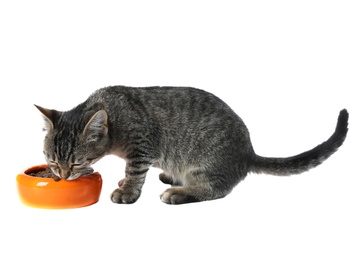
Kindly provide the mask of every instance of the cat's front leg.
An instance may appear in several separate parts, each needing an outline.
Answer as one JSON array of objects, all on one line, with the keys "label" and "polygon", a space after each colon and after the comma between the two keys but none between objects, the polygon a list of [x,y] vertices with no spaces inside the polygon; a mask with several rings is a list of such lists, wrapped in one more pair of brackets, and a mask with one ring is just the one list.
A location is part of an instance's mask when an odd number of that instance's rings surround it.
[{"label": "cat's front leg", "polygon": [[119,188],[113,191],[111,195],[111,200],[115,203],[131,204],[137,201],[141,194],[142,187],[145,181],[146,175],[149,168],[149,164],[142,164],[137,161],[127,162],[126,169],[126,177],[119,182]]}]

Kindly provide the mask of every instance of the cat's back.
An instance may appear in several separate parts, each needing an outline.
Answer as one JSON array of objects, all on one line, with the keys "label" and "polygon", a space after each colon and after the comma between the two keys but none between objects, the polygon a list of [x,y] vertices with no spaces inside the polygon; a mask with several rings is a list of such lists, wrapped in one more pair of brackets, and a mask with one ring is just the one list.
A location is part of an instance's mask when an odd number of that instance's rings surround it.
[{"label": "cat's back", "polygon": [[198,97],[202,98],[210,96],[211,97],[216,97],[210,93],[203,90],[191,87],[182,87],[160,86],[138,87],[132,87],[120,85],[115,86],[110,86],[101,88],[94,92],[90,97],[93,98],[109,98],[125,96],[133,98],[155,98],[159,97],[164,98],[173,98],[177,99],[193,97],[197,98]]},{"label": "cat's back", "polygon": [[108,112],[109,118],[113,119],[123,117],[143,123],[151,124],[156,123],[162,126],[174,125],[187,129],[188,125],[199,130],[206,128],[226,131],[227,127],[235,129],[244,125],[239,116],[223,101],[213,94],[200,89],[189,87],[138,87],[116,86],[110,86],[99,89],[90,96],[87,102],[87,107],[96,107],[99,102],[100,107]]},{"label": "cat's back", "polygon": [[211,93],[207,92],[203,90],[191,87],[172,87],[168,86],[138,87],[116,86],[110,86],[99,89],[90,96],[88,101],[91,103],[102,102],[112,105],[119,103],[124,103],[128,105],[132,108],[137,108],[140,106],[144,107],[149,110],[152,109],[159,109],[164,107],[169,110],[189,111],[192,112],[215,111],[225,110],[233,113],[229,106],[220,99]]},{"label": "cat's back", "polygon": [[[132,136],[142,135],[146,138],[152,138],[156,140],[151,143],[160,144],[161,148],[173,158],[178,157],[183,153],[189,156],[196,150],[206,151],[203,155],[208,158],[207,154],[211,147],[230,152],[237,148],[236,143],[249,144],[249,135],[246,127],[238,115],[226,104],[220,99],[211,93],[191,87],[139,87],[111,86],[97,90],[90,98],[92,103],[101,102],[108,115],[111,132],[120,144],[123,140],[131,140]],[[175,147],[172,152],[169,147]],[[201,156],[195,153],[194,157]]]}]

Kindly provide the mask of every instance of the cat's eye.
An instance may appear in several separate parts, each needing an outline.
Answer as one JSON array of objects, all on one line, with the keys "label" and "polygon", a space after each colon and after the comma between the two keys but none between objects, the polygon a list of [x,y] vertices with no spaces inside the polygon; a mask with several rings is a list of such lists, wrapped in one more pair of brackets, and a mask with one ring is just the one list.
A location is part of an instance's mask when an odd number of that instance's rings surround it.
[{"label": "cat's eye", "polygon": [[58,169],[59,167],[58,162],[54,161],[49,161],[49,165],[51,168]]},{"label": "cat's eye", "polygon": [[50,164],[54,166],[58,166],[58,163],[55,161],[49,161],[49,165]]},{"label": "cat's eye", "polygon": [[73,163],[72,165],[71,163],[70,169],[73,170],[75,166],[76,167],[83,165],[80,163]]}]

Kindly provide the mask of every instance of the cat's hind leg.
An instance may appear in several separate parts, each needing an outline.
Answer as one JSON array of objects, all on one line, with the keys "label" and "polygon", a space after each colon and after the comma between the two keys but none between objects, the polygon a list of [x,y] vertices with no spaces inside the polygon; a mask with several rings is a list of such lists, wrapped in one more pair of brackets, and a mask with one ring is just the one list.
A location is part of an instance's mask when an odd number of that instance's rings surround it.
[{"label": "cat's hind leg", "polygon": [[161,181],[162,182],[165,184],[173,185],[173,178],[165,173],[164,172],[160,174],[159,173],[159,178]]},{"label": "cat's hind leg", "polygon": [[168,189],[162,193],[160,197],[163,202],[169,204],[181,204],[188,203],[197,202],[216,199],[226,196],[229,192],[223,192],[219,193],[214,191],[209,187],[206,187],[199,185],[195,186],[191,186],[173,187]]},{"label": "cat's hind leg", "polygon": [[231,185],[218,185],[215,183],[214,178],[211,179],[208,177],[209,173],[204,171],[193,169],[188,169],[185,172],[178,174],[181,185],[179,186],[174,186],[166,190],[162,193],[160,197],[163,202],[169,204],[179,204],[197,202],[217,199],[226,196],[232,189]]},{"label": "cat's hind leg", "polygon": [[177,180],[174,180],[172,176],[164,172],[159,175],[159,179],[165,184],[168,184],[174,186],[180,186],[183,184]]}]

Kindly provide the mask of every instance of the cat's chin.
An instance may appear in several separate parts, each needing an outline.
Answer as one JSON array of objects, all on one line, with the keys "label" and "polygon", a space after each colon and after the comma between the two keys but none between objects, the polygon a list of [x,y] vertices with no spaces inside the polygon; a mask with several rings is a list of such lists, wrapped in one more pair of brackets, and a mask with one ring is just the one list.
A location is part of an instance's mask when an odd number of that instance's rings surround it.
[{"label": "cat's chin", "polygon": [[93,168],[89,168],[85,171],[80,173],[76,173],[70,176],[69,176],[67,180],[70,180],[68,181],[78,179],[79,177],[91,174],[94,172]]}]

